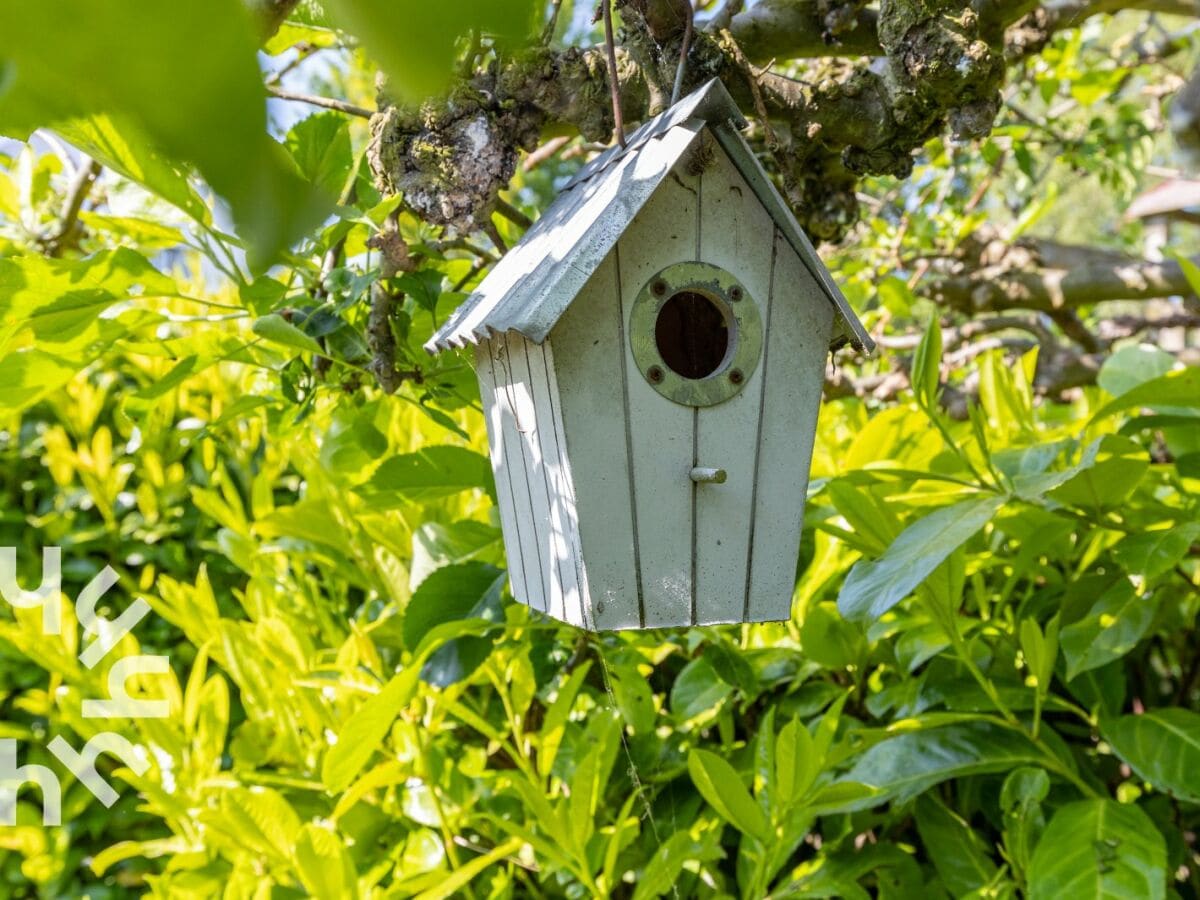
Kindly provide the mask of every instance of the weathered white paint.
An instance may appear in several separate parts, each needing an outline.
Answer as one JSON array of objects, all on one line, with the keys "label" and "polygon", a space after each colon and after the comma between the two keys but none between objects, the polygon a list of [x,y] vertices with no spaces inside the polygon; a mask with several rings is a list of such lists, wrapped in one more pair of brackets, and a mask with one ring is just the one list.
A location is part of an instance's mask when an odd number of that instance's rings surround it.
[{"label": "weathered white paint", "polygon": [[834,313],[805,265],[782,234],[775,231],[775,277],[762,366],[763,415],[757,443],[755,509],[747,586],[747,621],[771,621],[789,618],[816,425],[822,391],[829,339],[834,325]]},{"label": "weathered white paint", "polygon": [[[760,359],[744,389],[725,403],[697,410],[697,461],[726,469],[728,478],[724,485],[698,485],[695,492],[696,622],[702,624],[742,621],[745,610],[746,568],[751,534],[757,436],[764,365]],[[724,153],[717,150],[701,176],[702,224],[698,258],[732,272],[747,289],[741,304],[757,303],[761,320],[766,323],[770,306],[774,223]]]},{"label": "weathered white paint", "polygon": [[558,323],[550,341],[564,438],[575,490],[577,516],[585,573],[583,602],[595,629],[631,628],[640,626],[640,583],[636,556],[637,524],[633,514],[632,457],[626,426],[626,402],[623,331],[616,276],[616,254],[609,254],[576,301]]},{"label": "weathered white paint", "polygon": [[537,562],[527,566],[525,555],[533,551],[532,534],[523,533],[520,527],[512,471],[514,466],[521,470],[519,474],[524,477],[524,464],[518,455],[515,461],[509,460],[515,451],[506,442],[502,417],[507,395],[498,389],[494,374],[493,349],[489,341],[476,346],[475,365],[488,435],[490,452],[497,495],[497,503],[503,535],[511,590],[518,599],[538,609],[538,605],[529,599],[540,597],[540,588],[531,593],[525,573],[536,573]]}]

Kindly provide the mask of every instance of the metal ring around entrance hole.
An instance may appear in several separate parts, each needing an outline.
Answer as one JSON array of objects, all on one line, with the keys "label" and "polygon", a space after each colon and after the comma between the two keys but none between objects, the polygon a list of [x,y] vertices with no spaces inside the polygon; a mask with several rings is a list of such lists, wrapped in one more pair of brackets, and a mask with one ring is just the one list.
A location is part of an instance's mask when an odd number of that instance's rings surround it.
[{"label": "metal ring around entrance hole", "polygon": [[[667,267],[648,280],[637,295],[630,312],[629,337],[633,356],[640,372],[652,389],[673,402],[692,407],[707,407],[725,402],[740,393],[751,380],[761,358],[763,343],[763,325],[758,303],[741,282],[724,269],[704,262],[682,262]],[[701,294],[722,312],[728,329],[729,346],[724,358],[712,373],[702,378],[690,378],[675,371],[664,359],[659,349],[656,332],[659,314],[666,303],[683,291]]]}]

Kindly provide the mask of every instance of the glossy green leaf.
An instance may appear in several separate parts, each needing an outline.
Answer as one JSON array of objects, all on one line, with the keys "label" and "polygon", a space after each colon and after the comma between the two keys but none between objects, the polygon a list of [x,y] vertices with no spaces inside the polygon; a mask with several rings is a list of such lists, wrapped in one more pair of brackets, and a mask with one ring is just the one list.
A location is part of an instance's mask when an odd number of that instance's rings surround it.
[{"label": "glossy green leaf", "polygon": [[1027,876],[1030,900],[1058,900],[1069,897],[1073,900],[1108,900],[1115,898],[1137,898],[1141,900],[1162,900],[1166,897],[1167,865],[1165,841],[1150,818],[1136,806],[1122,805],[1108,799],[1090,799],[1076,802],[1061,808],[1050,821],[1034,853]]},{"label": "glossy green leaf", "polygon": [[1168,572],[1187,555],[1192,544],[1200,540],[1200,522],[1187,522],[1164,529],[1128,535],[1117,544],[1113,551],[1115,557],[1131,574],[1139,574],[1149,578],[1155,578]]},{"label": "glossy green leaf", "polygon": [[1156,612],[1156,605],[1153,595],[1141,595],[1128,579],[1122,578],[1105,591],[1083,617],[1062,629],[1060,643],[1067,662],[1067,678],[1072,679],[1081,673],[1104,665],[1127,654],[1148,630]]},{"label": "glossy green leaf", "polygon": [[478,636],[494,629],[492,623],[473,621],[448,623],[434,628],[426,634],[412,662],[402,671],[390,679],[379,692],[363,703],[338,731],[336,743],[326,753],[322,766],[322,781],[328,790],[335,793],[343,790],[351,783],[382,744],[399,712],[412,701],[420,684],[422,665],[448,640],[473,634]]},{"label": "glossy green leaf", "polygon": [[1102,723],[1103,736],[1115,753],[1141,777],[1158,789],[1193,803],[1200,803],[1200,714],[1181,708],[1164,708],[1150,710],[1140,715],[1128,715]]},{"label": "glossy green leaf", "polygon": [[678,722],[685,722],[712,710],[733,693],[733,688],[719,677],[706,657],[701,657],[688,663],[676,678],[670,694],[670,707],[673,715]]},{"label": "glossy green leaf", "polygon": [[913,358],[912,367],[912,387],[918,404],[927,409],[932,409],[936,403],[940,381],[940,368],[942,353],[942,334],[939,319],[934,316],[921,339]]},{"label": "glossy green leaf", "polygon": [[311,896],[320,900],[336,900],[353,895],[356,890],[356,873],[352,862],[340,838],[334,832],[315,824],[306,824],[300,831],[295,850],[296,864],[302,883]]},{"label": "glossy green leaf", "polygon": [[917,801],[915,811],[917,828],[925,848],[938,872],[943,884],[953,897],[961,897],[990,883],[996,874],[997,868],[989,849],[968,822],[931,795],[923,795]]},{"label": "glossy green leaf", "polygon": [[276,344],[311,353],[320,354],[322,349],[315,339],[279,314],[273,313],[256,320],[251,327],[254,333]]},{"label": "glossy green leaf", "polygon": [[857,805],[861,808],[877,805],[894,798],[902,802],[918,795],[932,786],[949,779],[982,773],[1003,771],[1021,765],[1033,765],[1041,761],[1041,753],[1026,738],[1010,729],[986,722],[970,722],[902,734],[878,743],[861,755],[843,779],[879,788],[879,794]]},{"label": "glossy green leaf", "polygon": [[987,524],[1004,505],[1004,497],[985,496],[967,500],[927,515],[906,528],[879,559],[857,563],[845,581],[838,598],[838,608],[847,618],[875,620],[911,594],[949,555]]},{"label": "glossy green leaf", "polygon": [[1142,344],[1120,348],[1105,360],[1097,377],[1097,384],[1115,397],[1119,397],[1147,382],[1163,376],[1174,369],[1176,361],[1172,355],[1152,345]]},{"label": "glossy green leaf", "polygon": [[769,838],[769,825],[761,809],[751,796],[738,774],[729,763],[711,751],[695,749],[688,754],[688,771],[697,789],[707,802],[728,822],[744,833],[763,841]]},{"label": "glossy green leaf", "polygon": [[354,163],[349,131],[349,122],[342,113],[328,112],[309,116],[293,126],[286,138],[285,143],[302,175],[334,200],[340,197]]},{"label": "glossy green leaf", "polygon": [[491,467],[487,458],[469,449],[453,446],[434,446],[412,453],[395,456],[385,461],[361,490],[372,507],[379,509],[390,509],[408,502],[426,502],[472,489],[490,490],[492,483]]},{"label": "glossy green leaf", "polygon": [[1056,502],[1097,511],[1115,508],[1128,498],[1149,469],[1149,457],[1145,450],[1133,440],[1117,435],[1106,435],[1095,447],[1094,456],[1090,447],[1074,476],[1046,494]]},{"label": "glossy green leaf", "polygon": [[1191,367],[1173,371],[1143,384],[1125,393],[1105,406],[1092,417],[1094,422],[1122,411],[1137,407],[1159,408],[1170,407],[1181,407],[1200,408],[1200,367]]},{"label": "glossy green leaf", "polygon": [[189,181],[187,168],[161,153],[136,131],[119,127],[108,115],[98,114],[85,119],[75,119],[57,124],[53,129],[75,146],[106,167],[135,182],[184,212],[197,222],[208,224],[211,219],[210,209]]}]

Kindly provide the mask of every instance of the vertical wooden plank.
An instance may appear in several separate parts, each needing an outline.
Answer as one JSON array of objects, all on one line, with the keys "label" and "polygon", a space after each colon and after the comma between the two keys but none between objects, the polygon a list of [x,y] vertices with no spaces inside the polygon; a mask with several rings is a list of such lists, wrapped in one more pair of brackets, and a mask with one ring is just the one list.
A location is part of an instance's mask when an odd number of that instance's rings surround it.
[{"label": "vertical wooden plank", "polygon": [[[575,625],[585,625],[580,586],[581,582],[574,494],[566,452],[561,445],[562,426],[559,419],[556,385],[552,384],[553,370],[548,344],[537,345],[518,336],[512,336],[522,345],[535,425],[534,430],[525,432],[532,477],[542,476],[547,504],[543,514],[549,530],[550,573],[554,589],[549,610],[551,616]],[[525,407],[518,404],[519,416]]]},{"label": "vertical wooden plank", "polygon": [[589,626],[599,630],[640,626],[640,585],[637,550],[637,527],[632,500],[633,467],[627,431],[621,313],[615,252],[608,255],[584,289],[556,325],[550,336],[551,387],[557,386],[563,440],[574,487],[579,540],[582,556],[582,601]]},{"label": "vertical wooden plank", "polygon": [[631,307],[640,290],[655,274],[670,264],[696,259],[699,236],[700,183],[681,165],[669,176],[619,240],[617,250],[631,455],[634,461],[633,482],[645,627],[686,625],[692,621],[694,595],[693,562],[693,485],[689,476],[695,455],[695,409],[675,403],[658,394],[645,380],[635,364],[628,335]]},{"label": "vertical wooden plank", "polygon": [[[479,384],[497,496],[497,506],[504,536],[504,544],[511,591],[520,602],[529,604],[530,592],[526,582],[526,573],[529,569],[525,562],[524,536],[520,532],[509,452],[511,448],[505,443],[501,407],[504,402],[503,395],[498,392],[495,380],[491,341],[483,341],[475,349],[475,368]],[[523,464],[518,461],[517,466],[523,469]]]},{"label": "vertical wooden plank", "polygon": [[[696,608],[698,624],[743,621],[746,611],[747,562],[750,555],[758,432],[765,382],[771,377],[766,358],[761,358],[740,393],[725,402],[698,410],[697,465],[726,469],[727,483],[697,485],[696,547],[697,569]],[[733,274],[744,285],[746,296],[740,303],[756,303],[765,332],[770,330],[771,277],[774,258],[775,224],[746,182],[721,149],[716,146],[711,163],[701,176],[702,194],[700,258]]]},{"label": "vertical wooden plank", "polygon": [[771,373],[765,384],[758,465],[758,488],[755,505],[755,520],[747,586],[749,621],[769,621],[789,618],[812,453],[833,319],[833,308],[792,247],[777,232],[775,243],[777,248],[771,322],[763,352]]},{"label": "vertical wooden plank", "polygon": [[538,511],[546,508],[544,481],[539,478],[530,478],[529,450],[523,432],[535,426],[531,399],[524,417],[519,414],[519,395],[529,396],[523,357],[518,345],[518,358],[514,362],[510,350],[510,343],[506,335],[497,335],[489,341],[492,380],[495,385],[495,402],[496,418],[512,489],[515,529],[523,554],[525,597],[518,598],[533,608],[543,612],[549,612],[552,587],[548,554],[549,541],[547,525]]}]

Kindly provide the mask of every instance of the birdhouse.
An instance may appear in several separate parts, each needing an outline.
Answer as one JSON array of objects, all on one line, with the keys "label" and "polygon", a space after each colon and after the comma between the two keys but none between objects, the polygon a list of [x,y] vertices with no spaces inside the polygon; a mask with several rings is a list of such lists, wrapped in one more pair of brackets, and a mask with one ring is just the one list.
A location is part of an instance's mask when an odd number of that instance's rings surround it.
[{"label": "birdhouse", "polygon": [[425,346],[431,353],[474,344],[512,590],[518,600],[559,620],[594,630],[782,620],[789,618],[813,442],[828,352],[847,340],[865,353],[874,346],[739,131],[746,124],[723,86],[715,80],[652,120],[582,169],[530,230]]}]

